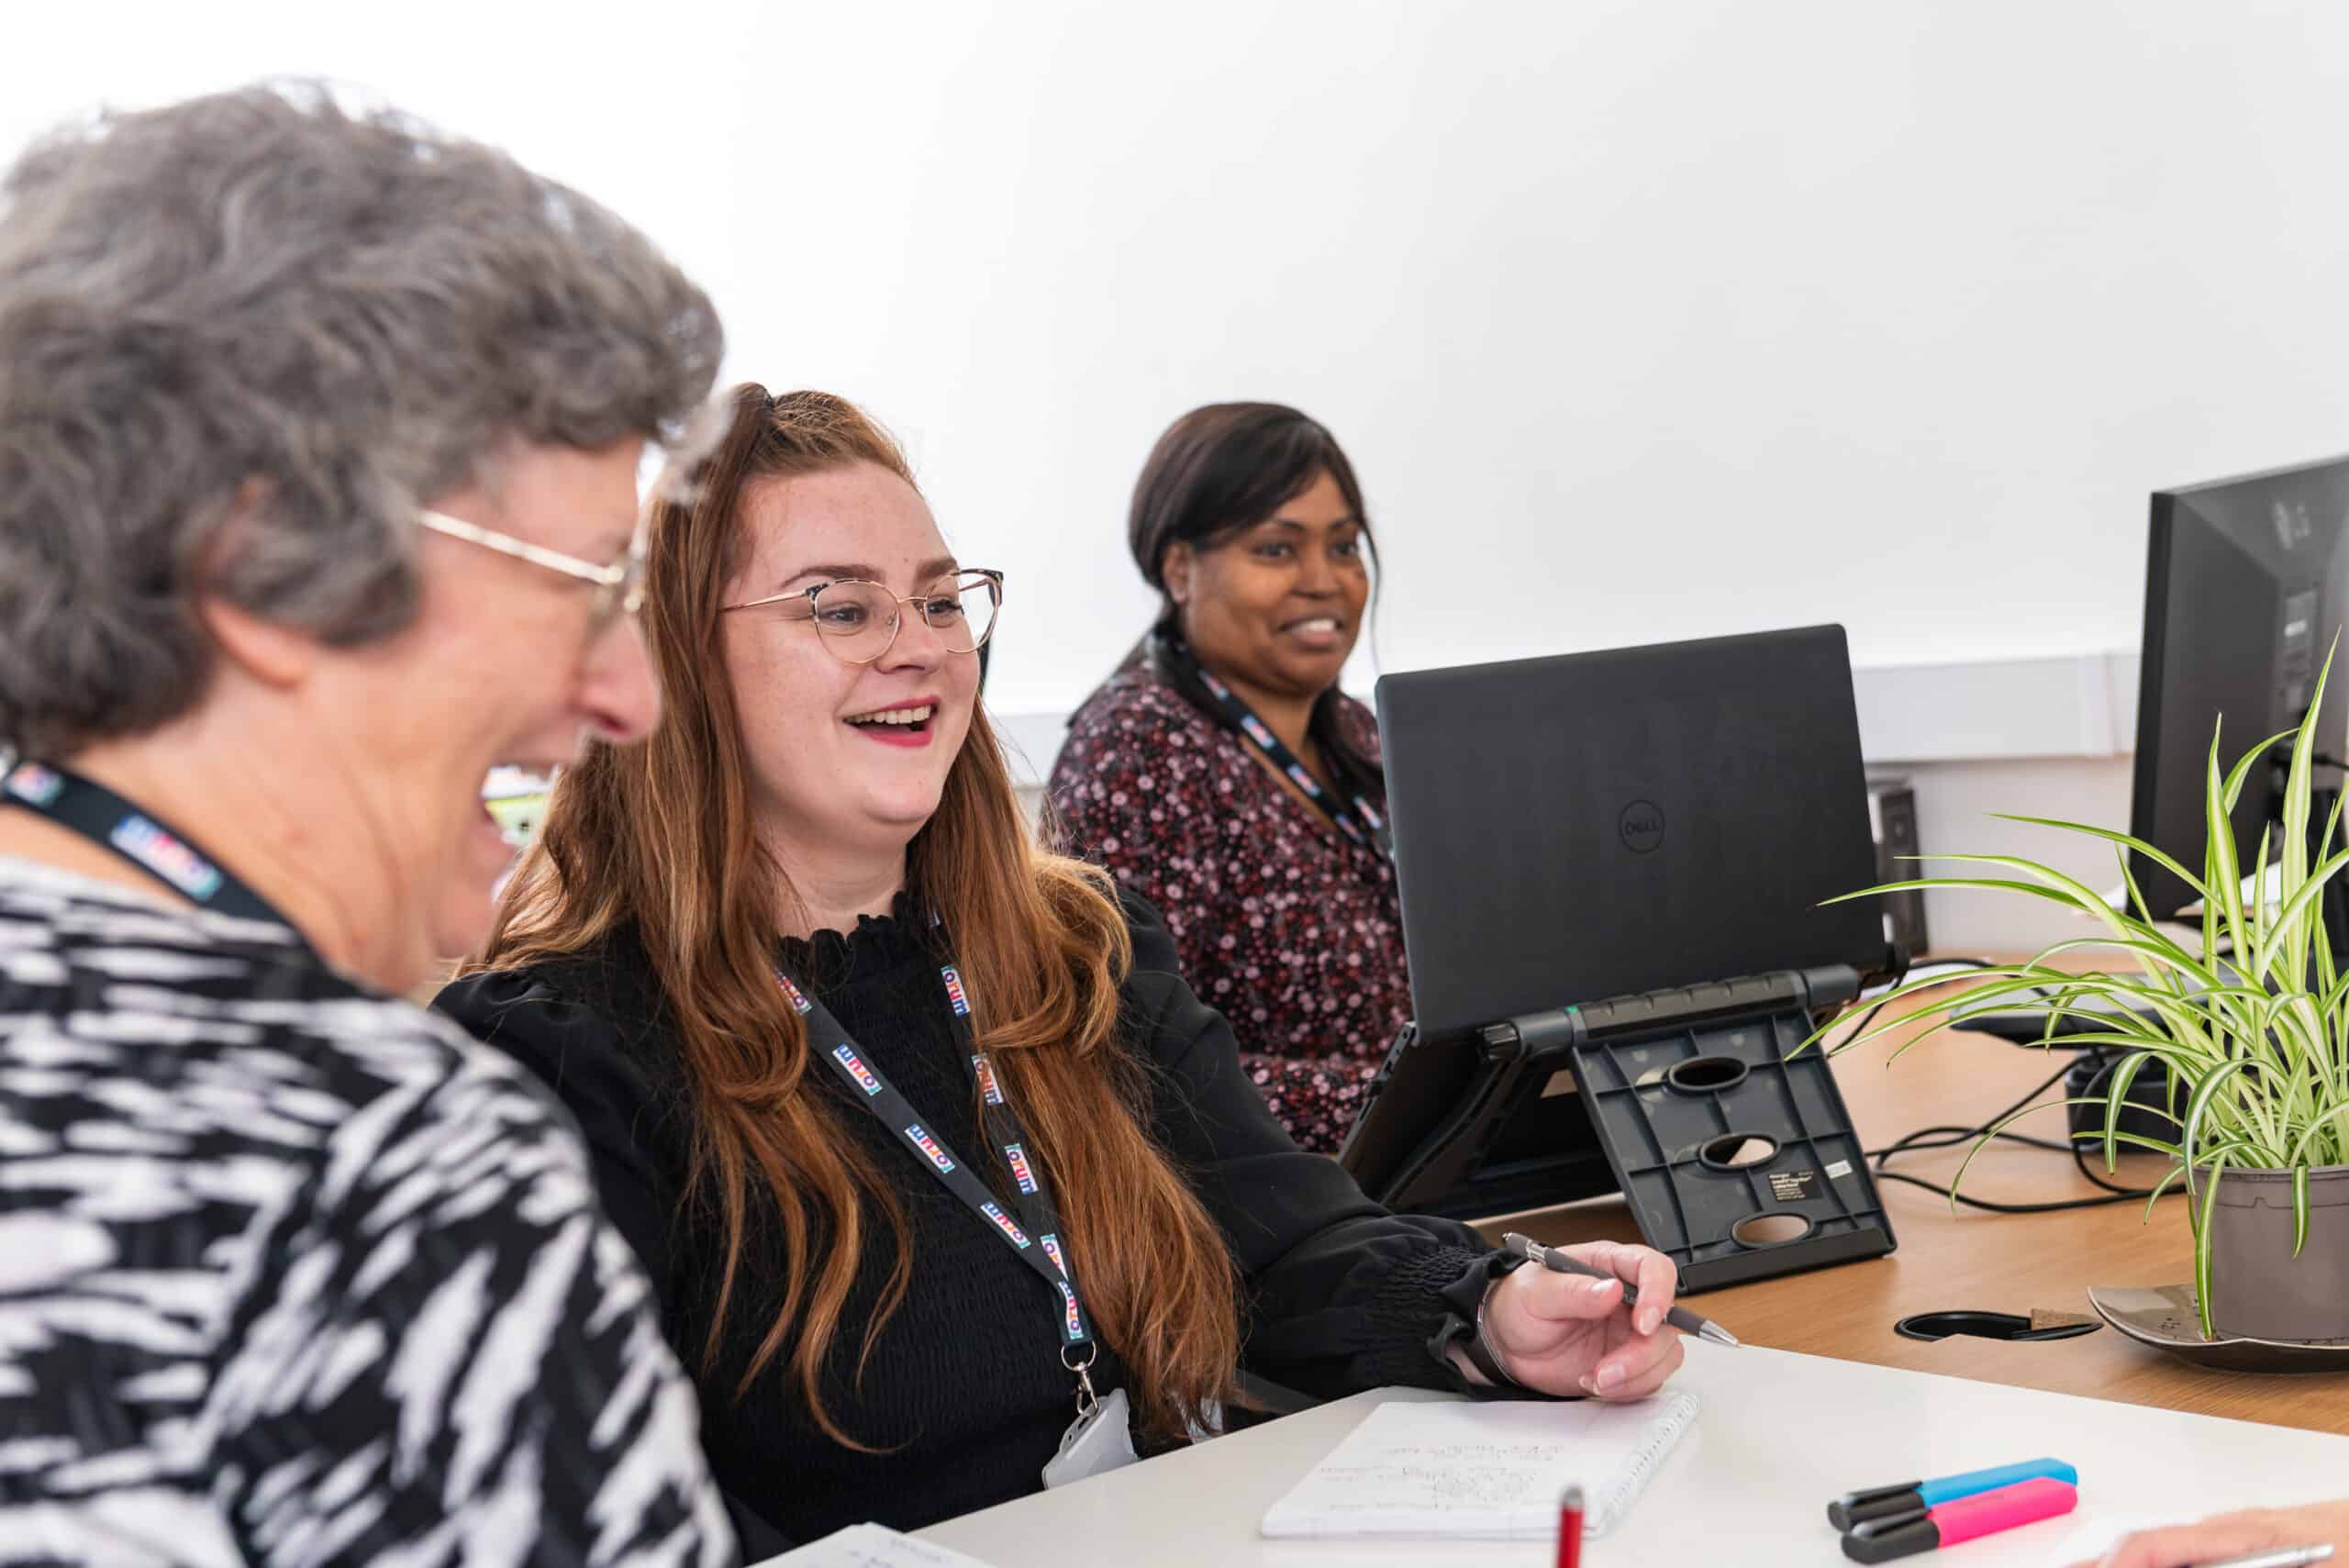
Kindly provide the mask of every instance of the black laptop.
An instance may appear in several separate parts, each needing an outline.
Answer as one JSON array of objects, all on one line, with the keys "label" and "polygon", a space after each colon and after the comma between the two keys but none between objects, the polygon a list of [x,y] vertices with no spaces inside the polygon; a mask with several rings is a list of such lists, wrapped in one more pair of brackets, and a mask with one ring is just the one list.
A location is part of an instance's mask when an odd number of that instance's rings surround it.
[{"label": "black laptop", "polygon": [[[1856,995],[1860,977],[1889,967],[1887,934],[1876,902],[1824,903],[1877,881],[1845,634],[1831,626],[1390,675],[1376,690],[1415,1019],[1391,1056],[1340,1157],[1373,1195],[1424,1210],[1478,1217],[1611,1191],[1619,1184],[1564,1073],[1515,1091],[1517,1105],[1470,1103],[1500,1091],[1478,1064],[1479,1043],[1516,1018],[1587,1008],[1589,1018],[1632,1016],[1587,1006],[1621,997],[1728,1006],[1801,987],[1807,973]],[[1480,1129],[1472,1162],[1431,1161],[1430,1145],[1469,1127]]]}]

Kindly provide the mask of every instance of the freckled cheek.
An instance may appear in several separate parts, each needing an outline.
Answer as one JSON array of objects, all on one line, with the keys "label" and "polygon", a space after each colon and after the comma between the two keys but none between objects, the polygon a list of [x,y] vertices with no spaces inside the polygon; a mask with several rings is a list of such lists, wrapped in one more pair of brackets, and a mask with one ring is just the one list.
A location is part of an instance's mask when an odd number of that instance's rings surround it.
[{"label": "freckled cheek", "polygon": [[942,668],[943,677],[941,693],[945,704],[941,717],[966,730],[980,698],[976,655],[956,655]]},{"label": "freckled cheek", "polygon": [[830,720],[844,696],[853,671],[820,648],[804,651],[769,641],[735,641],[727,648],[727,662],[739,708],[748,722],[767,726],[811,726]]},{"label": "freckled cheek", "polygon": [[951,655],[943,669],[947,684],[947,695],[961,703],[967,704],[974,701],[979,688],[977,653]]}]

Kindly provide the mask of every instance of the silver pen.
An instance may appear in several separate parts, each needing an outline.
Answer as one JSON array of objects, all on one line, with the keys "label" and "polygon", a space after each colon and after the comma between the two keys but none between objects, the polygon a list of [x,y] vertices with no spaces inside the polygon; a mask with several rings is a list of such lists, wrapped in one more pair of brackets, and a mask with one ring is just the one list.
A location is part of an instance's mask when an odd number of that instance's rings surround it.
[{"label": "silver pen", "polygon": [[[1505,1249],[1553,1271],[1610,1280],[1618,1277],[1612,1272],[1582,1262],[1558,1249],[1546,1247],[1515,1232],[1504,1235]],[[1679,1330],[1726,1347],[1738,1347],[1741,1343],[1728,1329],[1676,1305],[1666,1313],[1664,1321]],[[1626,1284],[1621,1296],[1626,1309],[1637,1305],[1637,1292]]]},{"label": "silver pen", "polygon": [[2228,1560],[2223,1562],[2200,1565],[2200,1568],[2303,1568],[2330,1560],[2334,1554],[2334,1546],[2330,1543],[2282,1549],[2254,1555]]}]

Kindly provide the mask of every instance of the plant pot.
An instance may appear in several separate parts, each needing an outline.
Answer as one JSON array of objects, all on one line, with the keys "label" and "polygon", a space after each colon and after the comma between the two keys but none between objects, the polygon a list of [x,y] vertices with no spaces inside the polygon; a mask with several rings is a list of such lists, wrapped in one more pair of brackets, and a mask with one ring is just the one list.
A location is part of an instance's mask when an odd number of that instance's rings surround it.
[{"label": "plant pot", "polygon": [[[2297,1258],[2292,1251],[2295,1228],[2292,1172],[2282,1170],[2227,1169],[2221,1179],[2210,1221],[2211,1329],[2218,1335],[2286,1342],[2349,1340],[2349,1165],[2311,1168],[2309,1176],[2309,1224],[2305,1246]],[[2198,1190],[2210,1179],[2199,1173]]]}]

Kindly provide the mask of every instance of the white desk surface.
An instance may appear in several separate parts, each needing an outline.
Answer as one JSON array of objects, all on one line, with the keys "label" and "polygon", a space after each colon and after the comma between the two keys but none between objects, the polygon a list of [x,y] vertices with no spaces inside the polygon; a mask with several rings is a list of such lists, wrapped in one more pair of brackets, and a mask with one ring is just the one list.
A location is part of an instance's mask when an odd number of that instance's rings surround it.
[{"label": "white desk surface", "polygon": [[[2075,1464],[2081,1476],[2077,1513],[1914,1559],[1923,1568],[2058,1568],[2054,1553],[2099,1515],[2138,1522],[2349,1495],[2349,1437],[2303,1431],[1754,1348],[1729,1350],[1692,1343],[1677,1385],[1699,1394],[1703,1412],[1620,1526],[1585,1548],[1592,1564],[1659,1565],[1723,1561],[1752,1568],[1846,1563],[1824,1505],[1845,1491],[2050,1455]],[[1348,1568],[1356,1563],[1411,1563],[1425,1568],[1549,1568],[1553,1553],[1548,1543],[1263,1540],[1255,1531],[1262,1514],[1381,1400],[1444,1398],[1419,1390],[1373,1391],[1083,1482],[941,1523],[919,1535],[1003,1568],[1162,1568],[1261,1564],[1277,1568]]]}]

